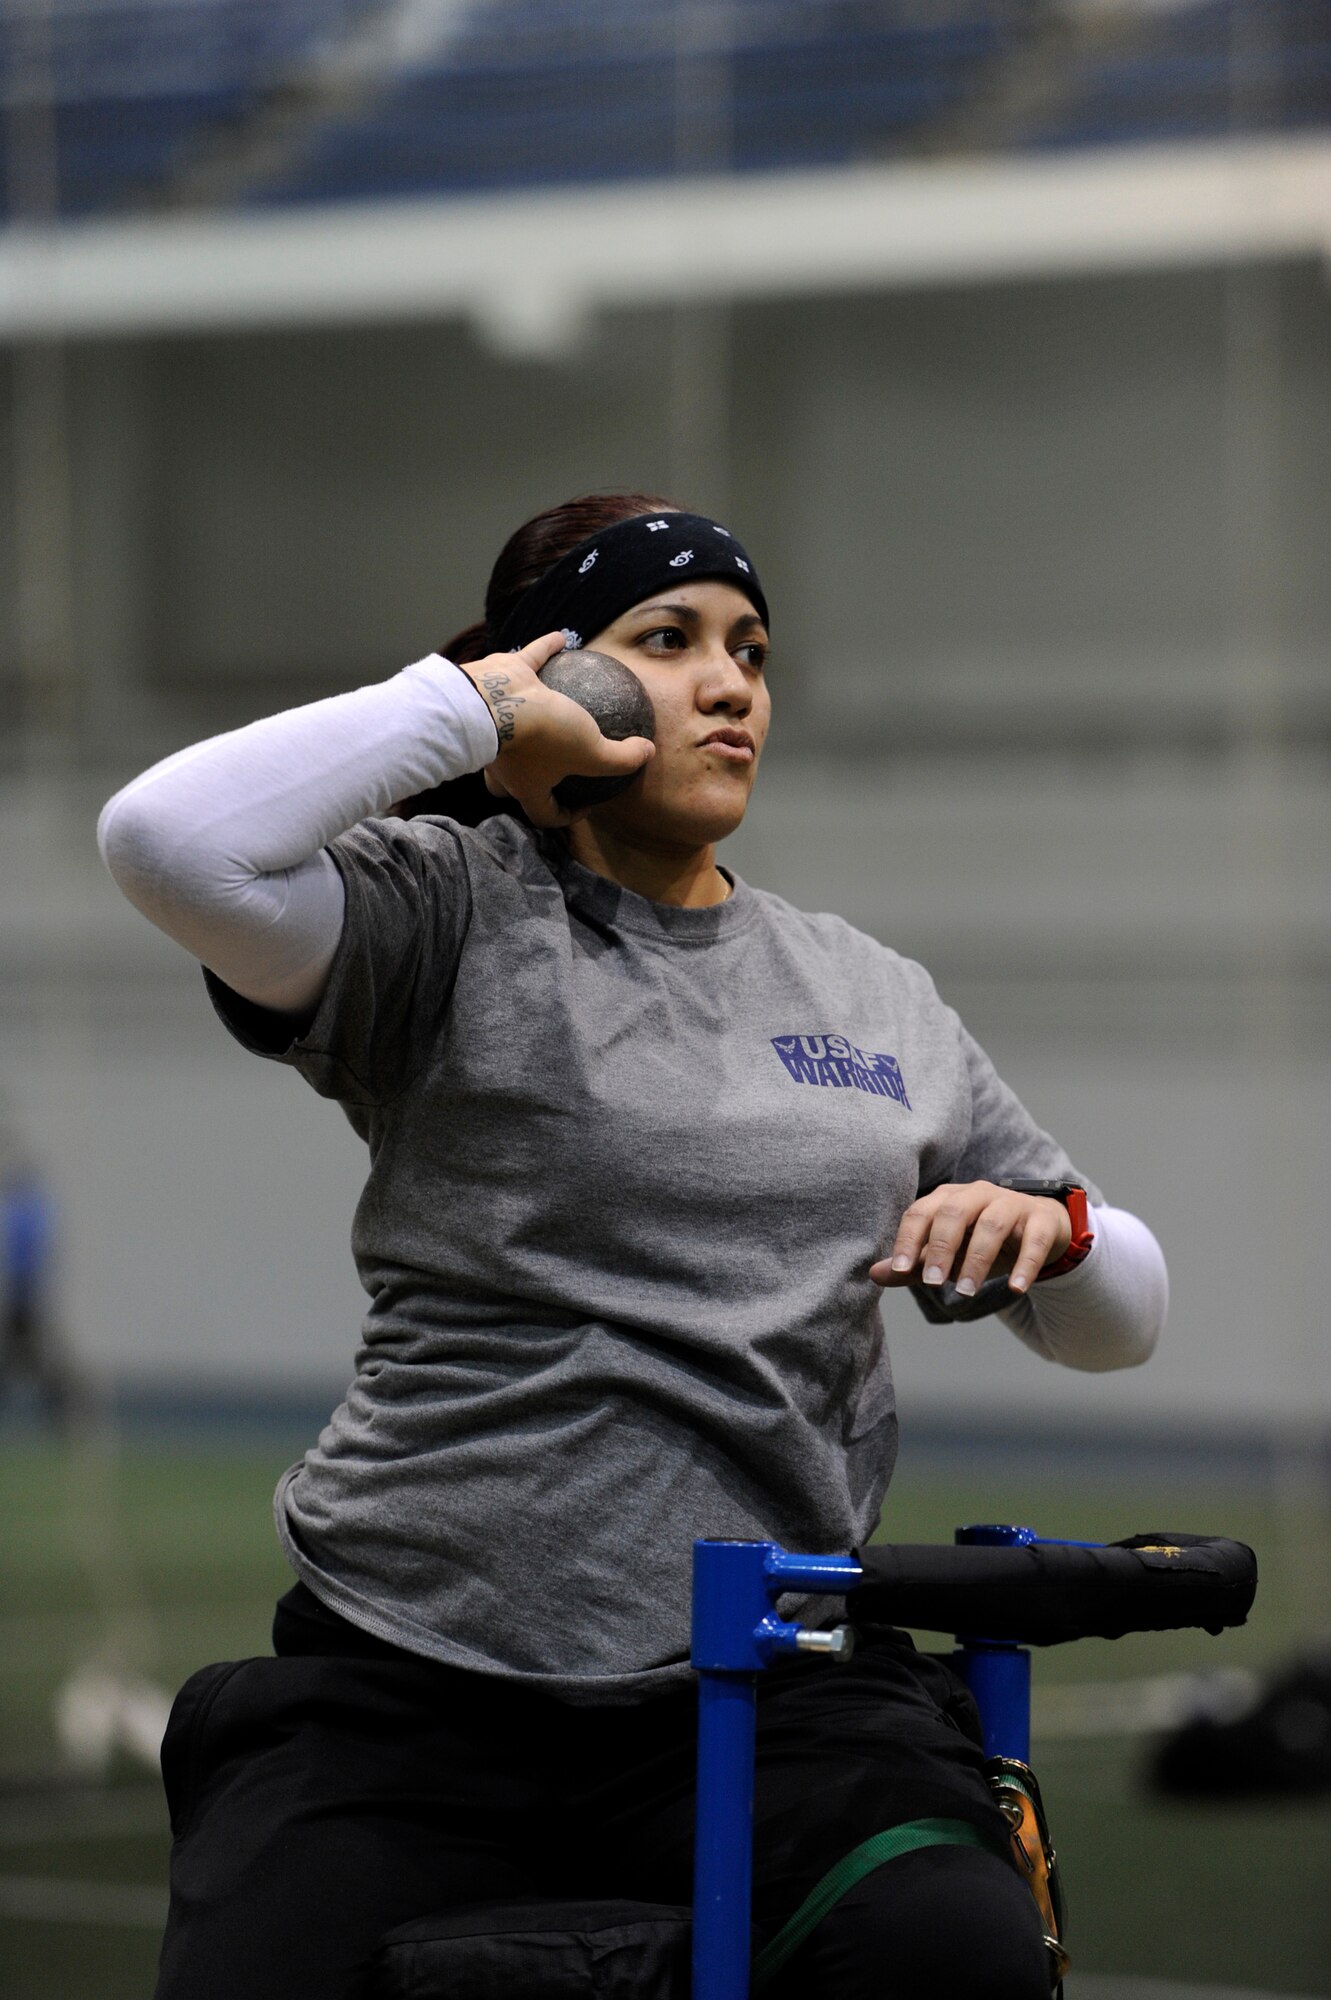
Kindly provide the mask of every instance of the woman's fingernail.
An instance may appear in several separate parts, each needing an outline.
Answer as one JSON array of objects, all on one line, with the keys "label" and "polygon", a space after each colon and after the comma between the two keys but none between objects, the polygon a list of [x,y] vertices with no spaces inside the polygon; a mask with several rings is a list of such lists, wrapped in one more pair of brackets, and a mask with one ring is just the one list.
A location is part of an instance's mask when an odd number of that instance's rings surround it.
[{"label": "woman's fingernail", "polygon": [[973,1296],[976,1291],[975,1281],[969,1277],[964,1277],[958,1280],[956,1288],[959,1294],[966,1296]]},{"label": "woman's fingernail", "polygon": [[1027,1286],[1027,1279],[1023,1276],[1013,1275],[1009,1281],[1010,1288],[1020,1292],[1025,1290]]},{"label": "woman's fingernail", "polygon": [[913,1261],[908,1255],[900,1254],[893,1257],[891,1261],[891,1267],[893,1271],[902,1272],[909,1270]]},{"label": "woman's fingernail", "polygon": [[924,1269],[923,1276],[923,1282],[932,1285],[942,1284],[944,1275],[942,1268],[936,1264],[931,1264]]}]

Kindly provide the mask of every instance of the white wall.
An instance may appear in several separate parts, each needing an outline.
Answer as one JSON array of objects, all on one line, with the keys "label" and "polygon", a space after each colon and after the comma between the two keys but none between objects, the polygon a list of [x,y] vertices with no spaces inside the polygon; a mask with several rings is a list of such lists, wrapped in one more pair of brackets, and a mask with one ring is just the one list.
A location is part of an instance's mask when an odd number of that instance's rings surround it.
[{"label": "white wall", "polygon": [[[777,731],[758,800],[732,856],[749,877],[809,907],[829,907],[924,960],[1034,1109],[1112,1196],[1149,1216],[1170,1253],[1175,1309],[1158,1361],[1125,1377],[1076,1378],[1034,1360],[998,1327],[936,1331],[896,1300],[889,1310],[907,1407],[1328,1422],[1331,1368],[1317,1275],[1328,1158],[1331,664],[1331,305],[1318,273],[1294,267],[1264,280],[1199,273],[765,307],[673,328],[646,312],[607,320],[582,358],[557,367],[502,361],[450,327],[102,347],[75,356],[72,403],[84,729],[60,770],[0,786],[0,1076],[45,1149],[67,1211],[64,1299],[79,1342],[111,1368],[335,1383],[348,1372],[361,1305],[345,1239],[361,1171],[358,1144],[333,1108],[227,1044],[187,966],[118,900],[91,853],[97,804],[150,755],[272,707],[388,671],[476,613],[489,554],[523,514],[580,487],[642,483],[730,513],[759,558],[775,609]],[[1252,366],[1253,300],[1274,340]]]}]

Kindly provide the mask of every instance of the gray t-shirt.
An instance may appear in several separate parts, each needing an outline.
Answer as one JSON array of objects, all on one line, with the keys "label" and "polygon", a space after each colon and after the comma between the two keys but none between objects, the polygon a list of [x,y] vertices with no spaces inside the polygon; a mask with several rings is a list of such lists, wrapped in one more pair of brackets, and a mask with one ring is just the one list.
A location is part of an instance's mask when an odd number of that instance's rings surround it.
[{"label": "gray t-shirt", "polygon": [[[796,1551],[846,1550],[873,1532],[895,1456],[896,1422],[877,1288],[866,1275],[919,1190],[949,1179],[1073,1176],[1072,1164],[1003,1083],[922,969],[831,915],[807,915],[737,879],[729,900],[704,910],[660,906],[574,863],[561,840],[498,817],[473,830],[430,818],[364,822],[331,846],[347,890],[345,929],[317,1018],[281,1057],[342,1106],[371,1153],[352,1244],[370,1304],[347,1400],[277,1491],[278,1532],[294,1568],[321,1599],[356,1625],[432,1659],[541,1686],[568,1700],[635,1700],[687,1676],[691,1544],[695,1537],[770,1538]],[[278,1053],[247,1006],[210,980],[223,1020],[256,1053]]]}]

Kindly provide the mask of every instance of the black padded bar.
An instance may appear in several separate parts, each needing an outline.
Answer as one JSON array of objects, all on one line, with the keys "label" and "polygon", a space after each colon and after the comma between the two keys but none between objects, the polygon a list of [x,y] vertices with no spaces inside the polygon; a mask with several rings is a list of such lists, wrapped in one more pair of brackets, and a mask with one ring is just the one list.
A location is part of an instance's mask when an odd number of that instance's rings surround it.
[{"label": "black padded bar", "polygon": [[1159,1531],[1103,1546],[874,1545],[858,1552],[866,1578],[848,1600],[852,1621],[877,1620],[895,1625],[1044,1646],[1091,1636],[1117,1638],[1129,1632],[1201,1628],[1213,1633],[1245,1622],[1256,1592],[1257,1569],[1254,1551],[1238,1541]]}]

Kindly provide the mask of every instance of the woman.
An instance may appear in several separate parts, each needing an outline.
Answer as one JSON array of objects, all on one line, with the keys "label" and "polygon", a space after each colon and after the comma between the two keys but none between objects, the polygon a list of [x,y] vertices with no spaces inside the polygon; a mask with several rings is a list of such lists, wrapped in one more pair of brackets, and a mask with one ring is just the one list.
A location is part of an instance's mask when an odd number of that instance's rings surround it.
[{"label": "woman", "polygon": [[[1002,1083],[921,970],[832,916],[806,916],[719,868],[715,845],[742,820],[769,727],[767,604],[750,557],[726,529],[645,494],[577,500],[526,523],[499,556],[482,625],[388,681],[262,721],[169,758],[109,802],[102,849],[125,894],[203,961],[214,1007],[245,1047],[288,1063],[343,1107],[371,1153],[353,1244],[370,1303],[353,1386],[316,1445],[278,1486],[277,1528],[299,1581],[277,1607],[273,1658],[202,1670],[179,1696],[162,1758],[177,1840],[159,2000],[352,1994],[384,1930],[450,1903],[568,1892],[688,1901],[692,1720],[687,1647],[689,1551],[694,1536],[769,1537],[797,1549],[846,1549],[872,1533],[894,1457],[895,1423],[878,1288],[911,1284],[939,1317],[993,1310],[1047,1357],[1095,1370],[1144,1360],[1164,1316],[1164,1264],[1144,1226],[1103,1205],[1074,1237],[1076,1198],[1002,1189],[999,1180],[1076,1182],[1072,1164]],[[755,1856],[755,1927],[770,1937],[832,1864],[874,1832],[923,1815],[954,1815],[1001,1842],[960,1687],[899,1634],[878,1632],[844,1670],[801,1658],[764,1676]],[[876,1871],[841,1900],[781,1975],[791,1991],[877,1994],[889,1952],[895,1994],[1025,1997],[1048,1991],[1038,1923],[1026,1888],[997,1853],[957,1846],[911,1854]],[[567,639],[618,656],[643,680],[656,710],[655,741],[610,742],[539,674]],[[481,770],[489,798],[518,804],[472,828],[447,817],[387,817],[396,802]],[[639,773],[616,799],[570,818],[551,796],[565,775]]]}]

